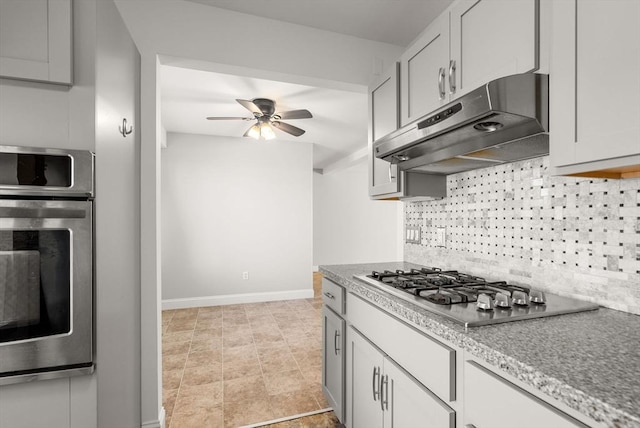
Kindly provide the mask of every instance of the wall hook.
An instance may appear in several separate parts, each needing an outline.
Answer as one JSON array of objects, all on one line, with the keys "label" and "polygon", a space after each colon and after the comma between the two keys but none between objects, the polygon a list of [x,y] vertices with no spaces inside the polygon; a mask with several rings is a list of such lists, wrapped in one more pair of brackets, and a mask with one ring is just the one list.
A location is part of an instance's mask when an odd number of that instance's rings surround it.
[{"label": "wall hook", "polygon": [[125,137],[133,132],[133,127],[130,125],[128,129],[127,128],[127,119],[123,117],[122,126],[119,126],[119,132],[123,135],[121,136]]}]

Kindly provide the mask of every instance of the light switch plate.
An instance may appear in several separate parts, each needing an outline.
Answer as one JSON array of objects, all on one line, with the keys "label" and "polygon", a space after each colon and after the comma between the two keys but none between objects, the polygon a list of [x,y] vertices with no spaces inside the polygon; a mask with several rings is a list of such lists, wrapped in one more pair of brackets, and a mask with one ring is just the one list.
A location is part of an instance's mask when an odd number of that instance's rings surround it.
[{"label": "light switch plate", "polygon": [[405,242],[407,243],[420,244],[421,242],[421,227],[419,226],[406,226],[406,237]]}]

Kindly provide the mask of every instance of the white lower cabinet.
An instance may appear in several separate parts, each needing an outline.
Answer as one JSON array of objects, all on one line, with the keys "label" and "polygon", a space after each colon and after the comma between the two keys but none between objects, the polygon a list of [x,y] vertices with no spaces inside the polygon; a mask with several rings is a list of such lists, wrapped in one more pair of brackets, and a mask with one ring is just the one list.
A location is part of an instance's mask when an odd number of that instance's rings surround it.
[{"label": "white lower cabinet", "polygon": [[[346,293],[346,321],[345,406],[341,414],[346,418],[342,422],[349,428],[403,427],[456,428],[582,428],[601,425],[583,415],[544,395],[532,387],[509,380],[498,370],[485,365],[484,361],[426,331],[420,330],[374,304],[351,293]],[[334,337],[325,335],[325,342],[333,343]]]},{"label": "white lower cabinet", "polygon": [[347,378],[347,399],[348,407],[347,416],[349,428],[402,427],[432,427],[453,428],[455,424],[455,412],[356,330],[351,325],[347,332],[347,364],[350,374]]},{"label": "white lower cabinet", "polygon": [[323,360],[322,383],[323,392],[329,404],[333,409],[337,417],[340,421],[344,421],[344,387],[345,359],[344,354],[345,334],[345,321],[325,305],[322,312],[323,322]]},{"label": "white lower cabinet", "polygon": [[556,428],[566,428],[587,427],[587,426],[501,377],[474,361],[466,361],[464,368],[464,426],[468,428],[511,428],[516,426],[520,428],[539,428],[543,427]]},{"label": "white lower cabinet", "polygon": [[70,427],[70,396],[69,391],[70,379],[58,379],[4,386],[0,388],[0,428],[40,428],[51,427],[55,428]]}]

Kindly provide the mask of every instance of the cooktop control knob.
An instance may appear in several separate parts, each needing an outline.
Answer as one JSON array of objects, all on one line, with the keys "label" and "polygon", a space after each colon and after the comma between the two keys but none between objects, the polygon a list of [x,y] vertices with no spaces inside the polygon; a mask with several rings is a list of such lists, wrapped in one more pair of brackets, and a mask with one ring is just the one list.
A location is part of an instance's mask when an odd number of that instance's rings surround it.
[{"label": "cooktop control knob", "polygon": [[529,302],[529,297],[525,292],[521,291],[513,291],[512,296],[511,295],[512,299],[514,305],[524,306],[528,306]]},{"label": "cooktop control knob", "polygon": [[489,311],[494,309],[494,303],[492,299],[489,295],[482,293],[477,296],[477,301],[476,305],[478,310],[482,310]]},{"label": "cooktop control knob", "polygon": [[512,303],[512,299],[509,295],[504,293],[498,292],[495,296],[495,301],[494,303],[496,307],[503,308],[507,308],[511,307]]},{"label": "cooktop control knob", "polygon": [[546,297],[544,293],[544,292],[537,290],[530,290],[529,296],[532,303],[540,304],[544,304],[546,301]]}]

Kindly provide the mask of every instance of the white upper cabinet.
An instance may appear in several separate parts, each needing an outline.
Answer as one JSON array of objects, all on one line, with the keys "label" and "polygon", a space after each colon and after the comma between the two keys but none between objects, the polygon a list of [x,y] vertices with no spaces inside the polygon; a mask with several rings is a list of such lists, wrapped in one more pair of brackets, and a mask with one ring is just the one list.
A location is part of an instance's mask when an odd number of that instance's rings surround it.
[{"label": "white upper cabinet", "polygon": [[72,81],[72,9],[71,0],[0,0],[0,77],[23,79],[70,85]]},{"label": "white upper cabinet", "polygon": [[401,190],[397,166],[377,158],[373,154],[372,145],[374,141],[390,133],[398,128],[399,95],[398,90],[398,64],[394,63],[390,69],[370,85],[369,91],[369,193],[373,198],[388,195],[394,195]]},{"label": "white upper cabinet", "polygon": [[539,0],[459,0],[435,20],[429,26],[401,57],[401,126],[405,125],[491,80],[508,75],[536,71],[539,65]]},{"label": "white upper cabinet", "polygon": [[474,89],[485,83],[500,77],[538,70],[538,0],[460,0],[452,6],[450,18],[451,56],[451,81],[449,91],[455,98]]},{"label": "white upper cabinet", "polygon": [[445,12],[433,21],[417,40],[404,52],[400,59],[401,103],[401,127],[445,104],[448,100],[446,81],[448,74],[448,64],[450,55],[449,48],[449,12]]},{"label": "white upper cabinet", "polygon": [[625,0],[572,0],[552,2],[552,42],[550,64],[550,162],[555,174],[619,178],[640,177],[640,2]]}]

